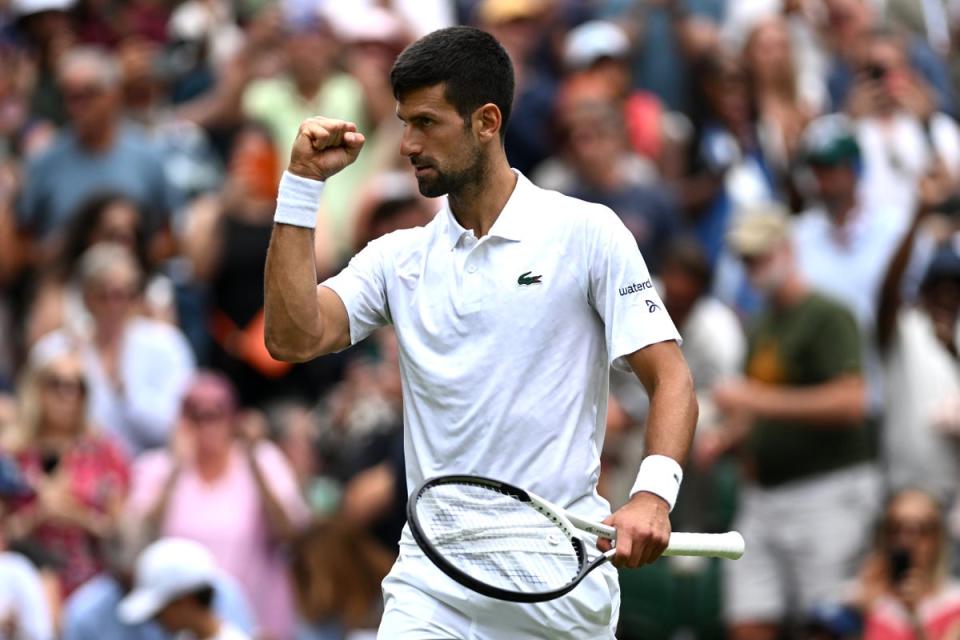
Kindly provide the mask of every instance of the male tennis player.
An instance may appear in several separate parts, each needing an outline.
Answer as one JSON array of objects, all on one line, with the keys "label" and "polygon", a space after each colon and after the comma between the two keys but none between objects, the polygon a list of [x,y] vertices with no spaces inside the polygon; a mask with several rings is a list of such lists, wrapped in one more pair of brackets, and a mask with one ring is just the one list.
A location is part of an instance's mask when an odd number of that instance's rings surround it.
[{"label": "male tennis player", "polygon": [[[302,123],[281,186],[266,273],[266,342],[274,357],[301,362],[357,343],[378,327],[392,322],[398,337],[403,387],[408,490],[427,477],[448,472],[491,476],[525,488],[581,515],[601,519],[617,528],[616,565],[634,567],[654,561],[664,549],[670,534],[669,516],[682,476],[679,462],[686,456],[698,412],[689,372],[678,346],[679,336],[652,284],[634,238],[610,209],[537,188],[508,164],[502,143],[515,87],[510,57],[493,37],[474,28],[454,27],[433,32],[409,46],[397,59],[390,76],[404,130],[400,152],[413,164],[420,191],[428,197],[447,195],[446,204],[427,226],[390,233],[368,244],[341,273],[316,287],[312,228],[323,183],[357,158],[365,139],[352,123],[316,117]],[[405,530],[399,558],[383,585],[385,606],[379,638],[577,639],[613,637],[619,611],[617,573],[610,565],[594,572],[565,597],[538,605],[505,603],[472,592],[446,577],[424,557]],[[647,451],[629,502],[611,516],[608,503],[596,493],[611,365],[631,368],[650,394]]]}]

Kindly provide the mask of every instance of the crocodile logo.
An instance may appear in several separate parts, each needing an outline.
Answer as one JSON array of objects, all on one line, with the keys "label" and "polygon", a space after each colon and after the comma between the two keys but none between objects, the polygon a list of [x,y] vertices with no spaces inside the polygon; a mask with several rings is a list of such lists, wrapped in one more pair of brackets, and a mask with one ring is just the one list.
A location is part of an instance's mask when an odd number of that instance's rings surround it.
[{"label": "crocodile logo", "polygon": [[540,284],[543,282],[541,281],[542,275],[535,275],[531,276],[532,271],[527,271],[519,276],[517,281],[519,285],[525,285]]}]

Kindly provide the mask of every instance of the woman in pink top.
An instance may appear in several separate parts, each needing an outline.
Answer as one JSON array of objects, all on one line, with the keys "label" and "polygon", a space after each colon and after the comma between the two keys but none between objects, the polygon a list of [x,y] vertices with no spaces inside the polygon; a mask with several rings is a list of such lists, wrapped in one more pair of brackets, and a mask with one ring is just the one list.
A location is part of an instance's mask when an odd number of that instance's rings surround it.
[{"label": "woman in pink top", "polygon": [[858,581],[856,600],[864,615],[864,640],[899,640],[956,638],[960,625],[960,585],[949,579],[946,564],[947,537],[940,506],[933,497],[924,492],[912,489],[899,492],[891,499],[884,514],[877,545],[867,560]]},{"label": "woman in pink top", "polygon": [[247,435],[242,428],[235,393],[227,378],[207,371],[198,375],[185,395],[179,422],[170,449],[147,452],[134,463],[130,510],[142,517],[156,535],[191,538],[207,546],[222,568],[238,578],[253,605],[263,637],[282,639],[292,637],[294,614],[285,547],[308,518],[308,510],[300,494],[291,466],[273,444]]}]

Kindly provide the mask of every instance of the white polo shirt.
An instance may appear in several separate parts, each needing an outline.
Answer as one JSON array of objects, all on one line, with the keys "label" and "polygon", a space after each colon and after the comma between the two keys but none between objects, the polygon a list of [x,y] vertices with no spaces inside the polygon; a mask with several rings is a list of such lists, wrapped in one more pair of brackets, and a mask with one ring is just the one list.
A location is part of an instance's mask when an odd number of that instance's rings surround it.
[{"label": "white polo shirt", "polygon": [[606,415],[610,364],[626,368],[618,359],[653,343],[680,338],[655,289],[634,238],[610,209],[538,188],[517,172],[517,186],[488,234],[478,240],[458,223],[446,205],[427,226],[393,232],[368,244],[341,273],[323,283],[339,295],[348,311],[352,344],[358,342],[382,325],[393,323],[398,339],[404,403],[405,445],[408,491],[428,476],[453,473],[481,474],[516,484],[587,517],[604,518],[610,507],[596,492]]}]

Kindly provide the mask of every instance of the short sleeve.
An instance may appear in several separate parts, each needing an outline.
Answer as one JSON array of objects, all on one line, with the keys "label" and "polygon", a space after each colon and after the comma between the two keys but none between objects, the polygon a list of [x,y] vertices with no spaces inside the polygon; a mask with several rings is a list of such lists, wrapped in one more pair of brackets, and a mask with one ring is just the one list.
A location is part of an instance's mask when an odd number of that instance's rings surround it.
[{"label": "short sleeve", "polygon": [[680,341],[680,336],[653,284],[649,271],[633,236],[616,215],[606,207],[594,207],[590,212],[585,235],[589,278],[589,301],[604,322],[609,364],[628,373],[631,369],[621,358],[651,344],[671,340]]},{"label": "short sleeve", "polygon": [[127,510],[138,518],[147,514],[156,504],[164,485],[172,471],[172,461],[168,453],[162,450],[148,452],[137,458],[132,467],[131,474],[131,487],[127,503]]},{"label": "short sleeve", "polygon": [[861,337],[859,327],[853,315],[846,309],[838,305],[831,304],[822,311],[822,318],[817,324],[815,347],[813,357],[818,375],[825,379],[832,379],[845,374],[862,374]]},{"label": "short sleeve", "polygon": [[300,492],[293,469],[281,451],[273,444],[269,442],[260,442],[257,447],[255,453],[257,462],[274,498],[281,506],[286,514],[296,526],[302,526],[309,520],[310,512]]},{"label": "short sleeve", "polygon": [[321,285],[333,290],[341,299],[347,311],[349,320],[351,345],[360,342],[376,329],[390,323],[386,291],[386,248],[385,238],[372,241],[351,259],[348,265],[338,274],[324,281]]}]

